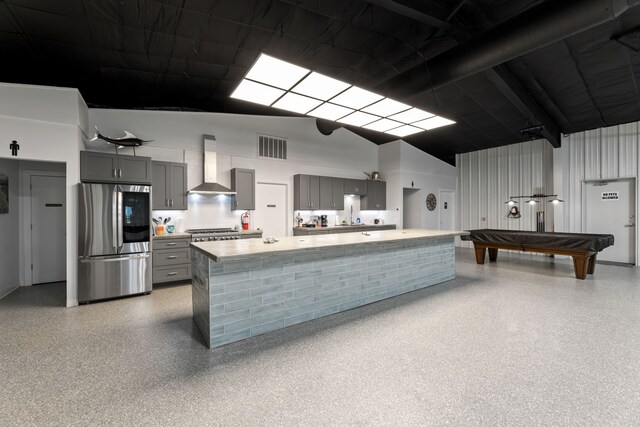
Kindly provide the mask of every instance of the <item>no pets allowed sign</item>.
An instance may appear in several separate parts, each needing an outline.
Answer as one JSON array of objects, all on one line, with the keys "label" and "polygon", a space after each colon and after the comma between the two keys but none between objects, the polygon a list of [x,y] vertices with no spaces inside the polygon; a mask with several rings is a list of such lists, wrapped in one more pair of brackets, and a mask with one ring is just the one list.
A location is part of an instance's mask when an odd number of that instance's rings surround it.
[{"label": "no pets allowed sign", "polygon": [[617,191],[614,191],[610,192],[602,192],[602,200],[607,201],[615,201],[619,200],[619,192]]}]

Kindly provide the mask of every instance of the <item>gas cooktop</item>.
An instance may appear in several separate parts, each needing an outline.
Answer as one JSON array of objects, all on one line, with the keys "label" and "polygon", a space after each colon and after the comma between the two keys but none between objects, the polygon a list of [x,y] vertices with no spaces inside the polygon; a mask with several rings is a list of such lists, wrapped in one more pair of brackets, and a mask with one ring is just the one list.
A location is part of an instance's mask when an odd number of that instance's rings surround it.
[{"label": "gas cooktop", "polygon": [[185,231],[192,235],[192,241],[195,242],[211,241],[226,240],[236,240],[240,238],[241,234],[240,232],[230,228],[205,228],[201,229],[189,229]]}]

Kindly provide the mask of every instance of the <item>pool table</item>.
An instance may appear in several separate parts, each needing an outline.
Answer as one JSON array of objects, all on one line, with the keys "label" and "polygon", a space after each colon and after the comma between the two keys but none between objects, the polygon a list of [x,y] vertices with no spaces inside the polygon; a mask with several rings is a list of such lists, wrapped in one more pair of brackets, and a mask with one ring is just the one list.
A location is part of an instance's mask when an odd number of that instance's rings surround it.
[{"label": "pool table", "polygon": [[488,248],[490,261],[496,261],[498,249],[502,249],[527,252],[534,252],[572,256],[574,265],[575,275],[578,279],[585,279],[588,274],[594,274],[597,253],[614,244],[614,236],[609,234],[560,233],[490,229],[481,229],[477,230],[469,230],[470,234],[461,236],[462,240],[474,242],[476,260],[478,264],[484,264],[486,252]]}]

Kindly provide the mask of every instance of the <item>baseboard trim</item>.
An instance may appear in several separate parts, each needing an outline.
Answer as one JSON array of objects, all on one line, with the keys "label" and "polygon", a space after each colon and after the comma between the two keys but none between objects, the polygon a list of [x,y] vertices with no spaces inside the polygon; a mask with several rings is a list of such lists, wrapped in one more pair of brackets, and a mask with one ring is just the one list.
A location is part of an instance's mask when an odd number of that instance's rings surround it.
[{"label": "baseboard trim", "polygon": [[17,285],[16,287],[9,289],[3,293],[0,293],[0,299],[2,299],[7,296],[11,293],[16,290],[21,286]]}]

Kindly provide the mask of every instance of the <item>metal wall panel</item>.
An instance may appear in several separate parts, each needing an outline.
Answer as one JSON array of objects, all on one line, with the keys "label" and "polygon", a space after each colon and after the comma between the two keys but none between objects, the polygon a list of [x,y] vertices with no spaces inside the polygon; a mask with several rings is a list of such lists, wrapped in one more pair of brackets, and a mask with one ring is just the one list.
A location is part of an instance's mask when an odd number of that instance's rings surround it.
[{"label": "metal wall panel", "polygon": [[[563,138],[561,150],[562,165],[556,165],[554,172],[563,177],[563,186],[565,205],[565,223],[564,230],[557,231],[584,232],[582,225],[583,208],[582,186],[584,180],[625,178],[638,177],[638,166],[640,153],[638,148],[639,140],[639,129],[638,122],[572,134],[568,138]],[[638,227],[636,233],[640,233]]]},{"label": "metal wall panel", "polygon": [[[508,207],[505,203],[510,196],[527,195],[539,192],[545,192],[553,186],[552,176],[553,149],[545,139],[458,155],[457,160],[460,191],[461,229],[494,228],[521,230],[535,230],[536,208],[526,205],[524,198],[518,205],[523,216],[519,219],[507,219]],[[465,247],[473,246],[468,242],[462,242]],[[552,223],[552,218],[548,217],[547,224]],[[548,215],[552,215],[552,210],[547,209]]]}]

